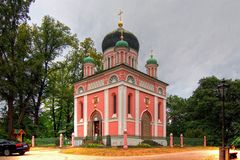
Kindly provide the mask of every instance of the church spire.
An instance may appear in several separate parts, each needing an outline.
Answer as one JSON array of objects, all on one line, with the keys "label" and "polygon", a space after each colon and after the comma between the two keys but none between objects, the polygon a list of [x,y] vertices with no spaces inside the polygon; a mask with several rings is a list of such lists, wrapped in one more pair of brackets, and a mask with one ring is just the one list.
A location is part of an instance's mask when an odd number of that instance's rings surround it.
[{"label": "church spire", "polygon": [[120,8],[119,14],[118,12],[119,18],[118,24],[119,28],[122,28],[123,24],[122,17],[123,12]]}]

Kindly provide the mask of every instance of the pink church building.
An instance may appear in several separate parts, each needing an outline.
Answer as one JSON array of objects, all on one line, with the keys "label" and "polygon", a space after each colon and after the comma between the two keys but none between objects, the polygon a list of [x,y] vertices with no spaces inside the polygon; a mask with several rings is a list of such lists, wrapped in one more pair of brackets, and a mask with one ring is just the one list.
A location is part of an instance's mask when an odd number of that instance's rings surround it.
[{"label": "pink church building", "polygon": [[121,19],[118,24],[118,28],[106,35],[102,42],[103,58],[103,71],[95,74],[95,68],[94,59],[89,56],[84,59],[84,78],[74,84],[74,125],[75,147],[83,144],[85,138],[88,137],[93,139],[100,138],[105,145],[106,143],[106,137],[110,137],[110,142],[112,146],[123,146],[123,137],[124,131],[127,131],[128,139],[128,145],[137,145],[146,139],[150,139],[160,144],[165,146],[167,145],[166,136],[166,88],[168,84],[158,79],[157,74],[158,65],[157,61],[152,55],[146,62],[146,74],[137,69],[139,52],[139,42],[135,35],[124,29]]}]

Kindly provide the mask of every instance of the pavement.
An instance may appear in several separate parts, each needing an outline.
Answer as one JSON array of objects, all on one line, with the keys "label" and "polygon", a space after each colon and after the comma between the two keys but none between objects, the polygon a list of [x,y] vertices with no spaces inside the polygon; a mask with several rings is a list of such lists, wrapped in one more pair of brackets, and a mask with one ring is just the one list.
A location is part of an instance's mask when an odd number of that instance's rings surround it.
[{"label": "pavement", "polygon": [[160,160],[210,160],[217,160],[218,158],[218,151],[216,150],[211,150],[195,151],[191,151],[175,153],[170,153],[157,155],[139,156],[131,156],[111,157],[104,157],[92,156],[76,155],[66,154],[60,153],[60,149],[53,149],[55,150],[51,150],[45,151],[47,150],[37,151],[30,151],[26,153],[22,157],[17,154],[15,154],[11,156],[5,157],[7,156],[0,156],[0,160]]}]

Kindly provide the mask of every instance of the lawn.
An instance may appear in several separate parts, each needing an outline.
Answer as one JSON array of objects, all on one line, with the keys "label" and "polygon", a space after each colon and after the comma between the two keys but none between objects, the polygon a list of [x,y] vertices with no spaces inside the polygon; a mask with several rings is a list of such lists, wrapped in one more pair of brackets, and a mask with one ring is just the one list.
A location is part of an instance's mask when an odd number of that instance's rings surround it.
[{"label": "lawn", "polygon": [[216,147],[186,147],[182,148],[178,147],[170,148],[171,147],[152,148],[130,148],[126,150],[125,150],[121,148],[79,148],[73,147],[75,148],[67,148],[61,149],[60,153],[71,154],[83,155],[100,156],[136,156],[151,155],[167,153],[183,152],[187,151],[202,150],[215,150],[218,148]]}]

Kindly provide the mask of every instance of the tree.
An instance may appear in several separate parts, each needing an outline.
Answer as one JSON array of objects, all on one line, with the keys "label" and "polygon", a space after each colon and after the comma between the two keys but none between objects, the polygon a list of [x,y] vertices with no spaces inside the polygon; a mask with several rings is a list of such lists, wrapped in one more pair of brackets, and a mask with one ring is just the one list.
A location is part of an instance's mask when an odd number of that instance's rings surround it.
[{"label": "tree", "polygon": [[185,131],[186,108],[187,102],[186,100],[182,98],[175,95],[176,96],[168,96],[167,99],[167,132],[168,134],[173,133],[173,135],[179,135]]},{"label": "tree", "polygon": [[75,47],[77,46],[77,42],[76,35],[71,34],[70,29],[70,28],[48,16],[44,16],[41,26],[36,26],[36,24],[33,28],[33,34],[34,50],[35,54],[37,54],[38,59],[37,63],[40,64],[39,73],[40,80],[39,80],[37,88],[37,94],[33,95],[32,98],[32,104],[34,107],[34,122],[36,129],[36,133],[34,134],[38,133],[39,116],[39,112],[42,101],[43,96],[44,96],[50,69],[52,64],[56,57],[60,55],[63,51],[63,49],[65,49],[68,47]]},{"label": "tree", "polygon": [[[0,80],[0,93],[2,98],[7,101],[7,105],[8,107],[7,111],[8,133],[8,137],[11,138],[13,130],[13,124],[14,104],[17,93],[17,87],[19,83],[17,81],[17,75],[20,74],[17,67],[19,63],[18,54],[17,50],[19,49],[17,46],[17,40],[21,35],[21,31],[19,31],[19,26],[24,23],[29,19],[28,13],[29,11],[29,7],[33,0],[20,0],[16,1],[1,1],[0,6],[0,63],[0,73],[1,71]],[[21,57],[20,61],[25,58]]]}]

